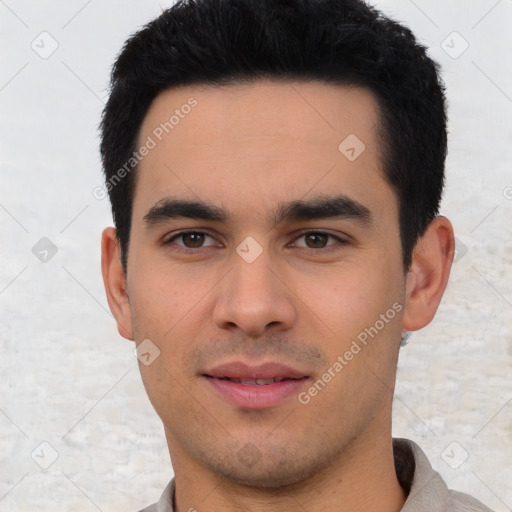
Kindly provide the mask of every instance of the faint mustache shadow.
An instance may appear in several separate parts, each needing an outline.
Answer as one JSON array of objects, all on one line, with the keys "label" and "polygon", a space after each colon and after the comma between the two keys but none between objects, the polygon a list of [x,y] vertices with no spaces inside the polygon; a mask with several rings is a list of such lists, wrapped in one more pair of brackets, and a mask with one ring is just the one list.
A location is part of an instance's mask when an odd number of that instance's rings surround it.
[{"label": "faint mustache shadow", "polygon": [[235,336],[228,339],[213,339],[193,349],[186,358],[188,365],[197,368],[201,368],[230,359],[236,356],[245,361],[249,361],[257,359],[274,359],[286,364],[297,363],[302,367],[313,368],[320,368],[328,366],[328,359],[325,353],[316,347],[312,347],[300,340],[294,339],[293,341],[277,334],[269,334],[257,339],[251,339],[244,336]]}]

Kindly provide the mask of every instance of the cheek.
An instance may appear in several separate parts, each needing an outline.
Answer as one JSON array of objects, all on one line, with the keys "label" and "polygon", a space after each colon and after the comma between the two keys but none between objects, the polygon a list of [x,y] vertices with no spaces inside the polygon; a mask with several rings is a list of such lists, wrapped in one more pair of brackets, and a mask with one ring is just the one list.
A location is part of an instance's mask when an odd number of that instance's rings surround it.
[{"label": "cheek", "polygon": [[309,316],[313,314],[330,328],[335,331],[343,330],[348,334],[347,329],[357,327],[364,327],[367,322],[373,323],[397,301],[400,302],[403,292],[403,276],[382,264],[378,265],[348,265],[344,268],[333,269],[327,273],[319,272],[306,278],[300,277],[296,278],[296,287],[297,293],[304,303],[305,307],[304,313]]},{"label": "cheek", "polygon": [[[342,272],[336,272],[313,280],[314,285],[303,289],[302,297],[304,301],[302,329],[309,333],[317,343],[321,344],[328,355],[329,360],[333,362],[340,356],[347,354],[347,359],[351,361],[342,378],[338,379],[339,385],[347,386],[346,378],[351,382],[365,380],[372,376],[369,367],[374,372],[387,376],[391,375],[390,370],[393,366],[402,328],[403,292],[403,278],[400,267],[381,261],[379,266],[375,263],[369,266],[355,265]],[[310,322],[319,329],[311,330]]]},{"label": "cheek", "polygon": [[135,330],[146,329],[150,332],[154,332],[161,337],[179,318],[183,317],[194,302],[194,295],[197,295],[197,283],[193,286],[191,281],[186,279],[181,273],[159,262],[157,258],[151,257],[133,259],[138,262],[128,272],[128,288]]},{"label": "cheek", "polygon": [[179,271],[167,264],[157,264],[153,261],[139,267],[131,275],[130,300],[135,338],[139,342],[147,338],[155,343],[159,351],[159,357],[151,367],[139,365],[145,385],[157,392],[159,383],[166,389],[172,388],[173,377],[183,379],[187,370],[180,361],[191,347],[200,342],[204,328],[211,316],[208,291],[213,287],[208,276]]}]

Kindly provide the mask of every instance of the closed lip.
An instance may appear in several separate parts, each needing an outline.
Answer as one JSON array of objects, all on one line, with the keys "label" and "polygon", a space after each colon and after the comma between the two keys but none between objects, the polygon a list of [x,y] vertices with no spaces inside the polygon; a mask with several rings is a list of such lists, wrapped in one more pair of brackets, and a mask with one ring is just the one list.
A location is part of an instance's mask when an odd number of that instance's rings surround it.
[{"label": "closed lip", "polygon": [[202,377],[215,392],[237,408],[259,410],[273,408],[278,406],[298,392],[309,378],[305,372],[282,363],[274,362],[268,362],[256,365],[240,361],[234,361],[220,364],[201,372]]},{"label": "closed lip", "polygon": [[210,377],[220,379],[252,380],[263,379],[273,379],[277,381],[288,379],[303,379],[309,377],[306,373],[300,370],[285,364],[276,362],[268,362],[256,365],[252,365],[242,361],[233,361],[220,364],[202,371],[201,374],[206,377]]}]

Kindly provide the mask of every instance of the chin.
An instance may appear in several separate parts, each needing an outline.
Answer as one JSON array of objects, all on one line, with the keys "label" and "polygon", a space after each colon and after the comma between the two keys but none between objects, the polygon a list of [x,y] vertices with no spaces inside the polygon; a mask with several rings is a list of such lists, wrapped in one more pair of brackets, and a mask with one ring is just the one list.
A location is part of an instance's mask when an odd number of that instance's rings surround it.
[{"label": "chin", "polygon": [[231,468],[224,472],[217,472],[222,476],[228,480],[236,484],[256,489],[277,490],[277,489],[290,488],[296,485],[301,485],[304,481],[314,474],[314,472],[310,475],[302,471],[292,471],[282,468],[279,470],[265,470],[251,471],[244,468]]},{"label": "chin", "polygon": [[293,487],[301,484],[329,466],[332,460],[331,456],[318,457],[311,459],[302,454],[301,458],[289,453],[281,453],[280,458],[276,458],[276,452],[268,455],[262,453],[260,458],[251,463],[239,459],[242,457],[237,457],[237,462],[233,465],[233,459],[218,461],[209,464],[211,471],[231,482],[248,487],[261,489],[274,490]]}]

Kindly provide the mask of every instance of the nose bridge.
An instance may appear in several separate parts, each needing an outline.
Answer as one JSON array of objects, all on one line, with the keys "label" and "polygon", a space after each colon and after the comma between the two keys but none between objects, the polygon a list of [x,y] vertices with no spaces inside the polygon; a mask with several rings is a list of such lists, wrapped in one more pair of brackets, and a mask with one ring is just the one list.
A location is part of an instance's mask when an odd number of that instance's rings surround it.
[{"label": "nose bridge", "polygon": [[232,269],[226,277],[216,303],[214,316],[216,324],[220,327],[225,328],[237,326],[249,335],[259,336],[271,325],[285,329],[292,325],[295,318],[295,309],[292,301],[286,289],[275,275],[276,269],[269,252],[263,249],[261,245],[255,246],[254,241],[245,239],[238,247],[232,258]]},{"label": "nose bridge", "polygon": [[[237,249],[237,253],[233,258],[233,269],[231,279],[231,289],[232,297],[237,299],[239,307],[262,311],[270,306],[272,302],[277,300],[280,291],[276,289],[275,277],[271,273],[272,263],[268,250],[261,248],[251,246],[251,241],[240,245]],[[250,249],[247,253],[243,253],[243,249]]]},{"label": "nose bridge", "polygon": [[234,267],[232,273],[232,284],[237,293],[242,297],[249,296],[257,297],[258,295],[271,294],[271,291],[274,287],[271,282],[272,273],[270,269],[272,264],[267,251],[263,251],[257,256],[251,255],[251,258],[247,260],[238,254],[233,259]]}]

